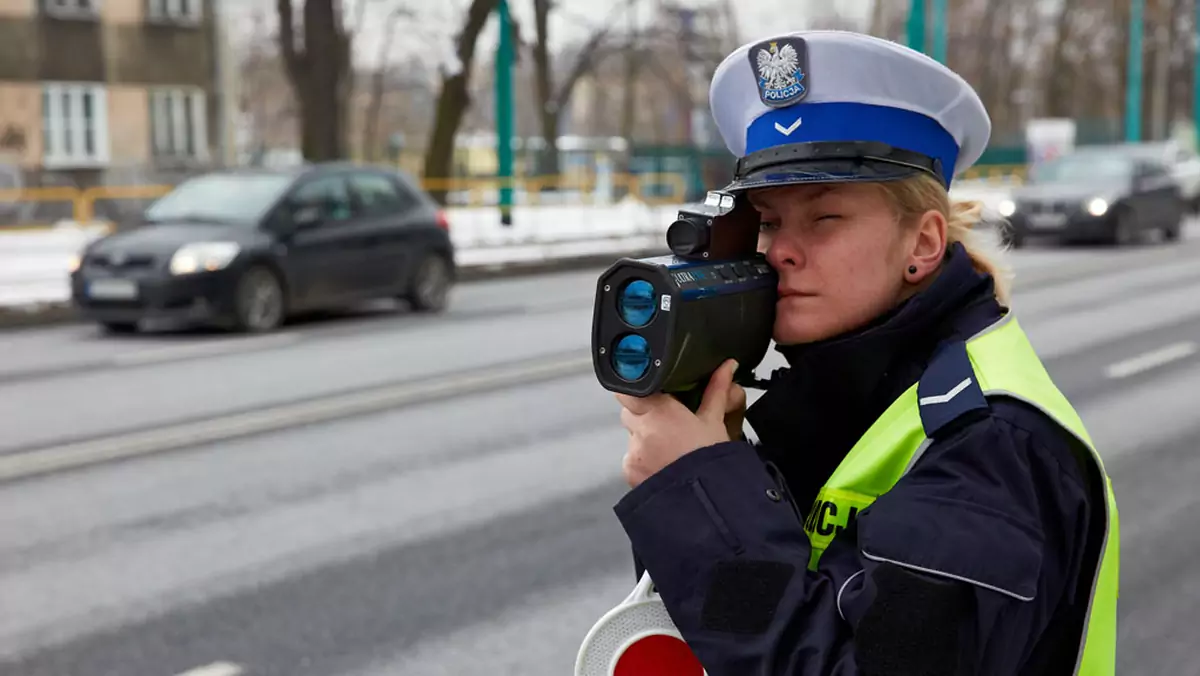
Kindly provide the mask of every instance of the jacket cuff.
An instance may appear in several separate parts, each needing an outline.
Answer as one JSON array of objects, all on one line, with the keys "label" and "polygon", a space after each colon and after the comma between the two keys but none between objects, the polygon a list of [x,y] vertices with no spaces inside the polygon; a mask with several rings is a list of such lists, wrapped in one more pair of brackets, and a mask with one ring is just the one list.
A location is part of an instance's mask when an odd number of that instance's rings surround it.
[{"label": "jacket cuff", "polygon": [[759,462],[756,451],[747,442],[731,441],[700,448],[683,456],[648,478],[624,496],[614,508],[619,518],[631,513],[659,493],[677,484],[706,473],[705,466],[715,462],[725,461],[731,456],[738,453],[749,455],[755,462]]},{"label": "jacket cuff", "polygon": [[807,538],[793,508],[762,462],[754,446],[746,442],[724,442],[689,453],[651,477],[627,494],[614,509],[636,553],[653,577],[675,569],[684,562],[710,558],[723,559],[743,555],[752,557],[778,555],[780,549],[808,548]]},{"label": "jacket cuff", "polygon": [[787,562],[793,571],[803,571],[811,552],[802,524],[750,443],[728,442],[695,450],[654,475],[627,494],[614,508],[635,552],[681,630],[700,628],[703,601],[716,581],[714,577],[721,564],[735,560],[750,562]]}]

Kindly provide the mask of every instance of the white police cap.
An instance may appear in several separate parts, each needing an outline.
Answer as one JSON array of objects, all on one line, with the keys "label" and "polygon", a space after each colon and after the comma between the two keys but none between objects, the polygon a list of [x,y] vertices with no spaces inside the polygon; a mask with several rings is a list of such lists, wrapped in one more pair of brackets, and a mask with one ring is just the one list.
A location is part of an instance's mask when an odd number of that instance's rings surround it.
[{"label": "white police cap", "polygon": [[897,43],[859,33],[843,31],[801,31],[741,46],[719,65],[710,83],[710,107],[726,147],[739,159],[734,182],[726,190],[738,191],[756,187],[812,182],[881,181],[907,177],[921,171],[933,174],[948,188],[954,176],[977,162],[987,145],[992,125],[980,97],[964,79],[932,58]]}]

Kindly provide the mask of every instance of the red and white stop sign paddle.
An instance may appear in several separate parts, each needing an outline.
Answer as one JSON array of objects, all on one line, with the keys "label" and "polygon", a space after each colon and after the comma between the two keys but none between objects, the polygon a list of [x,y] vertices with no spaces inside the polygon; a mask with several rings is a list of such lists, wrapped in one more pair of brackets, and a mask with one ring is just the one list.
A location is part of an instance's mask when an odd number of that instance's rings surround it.
[{"label": "red and white stop sign paddle", "polygon": [[574,676],[707,676],[703,667],[683,639],[654,588],[648,573],[644,573],[641,579],[627,598],[599,619],[585,637],[577,656]]}]

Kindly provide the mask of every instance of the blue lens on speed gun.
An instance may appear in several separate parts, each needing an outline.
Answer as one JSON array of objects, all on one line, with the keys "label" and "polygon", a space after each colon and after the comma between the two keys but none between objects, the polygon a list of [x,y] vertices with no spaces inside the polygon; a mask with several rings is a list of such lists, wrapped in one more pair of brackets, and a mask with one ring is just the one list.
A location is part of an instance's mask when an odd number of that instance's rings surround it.
[{"label": "blue lens on speed gun", "polygon": [[637,259],[621,258],[604,272],[598,280],[594,302],[592,349],[594,370],[601,385],[611,391],[640,397],[659,392],[696,395],[721,363],[731,358],[752,368],[763,360],[770,343],[777,299],[777,275],[757,250],[758,218],[752,206],[730,194],[714,191],[700,204],[681,210],[665,234],[670,255]]}]

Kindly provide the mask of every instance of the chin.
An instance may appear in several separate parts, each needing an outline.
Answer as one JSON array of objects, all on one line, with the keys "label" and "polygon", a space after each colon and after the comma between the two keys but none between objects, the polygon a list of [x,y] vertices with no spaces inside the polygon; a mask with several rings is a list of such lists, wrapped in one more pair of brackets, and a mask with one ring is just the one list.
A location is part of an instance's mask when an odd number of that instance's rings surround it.
[{"label": "chin", "polygon": [[823,322],[814,317],[778,317],[773,330],[773,338],[776,343],[784,346],[811,343],[827,339],[838,335],[842,330],[838,327],[833,325],[829,322]]},{"label": "chin", "polygon": [[772,336],[775,342],[781,345],[802,345],[807,342],[815,342],[829,339],[850,329],[840,317],[831,317],[820,312],[781,312],[775,318],[775,325]]},{"label": "chin", "polygon": [[776,323],[773,338],[780,345],[803,345],[807,342],[815,342],[825,340],[837,335],[840,331],[830,330],[823,330],[815,325],[810,324],[805,327],[798,327],[790,323],[783,325]]}]

